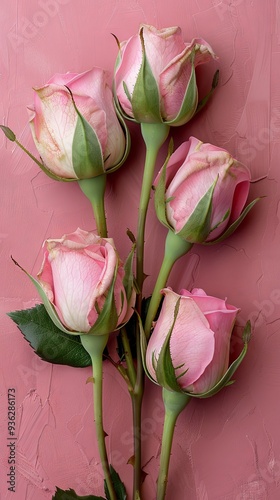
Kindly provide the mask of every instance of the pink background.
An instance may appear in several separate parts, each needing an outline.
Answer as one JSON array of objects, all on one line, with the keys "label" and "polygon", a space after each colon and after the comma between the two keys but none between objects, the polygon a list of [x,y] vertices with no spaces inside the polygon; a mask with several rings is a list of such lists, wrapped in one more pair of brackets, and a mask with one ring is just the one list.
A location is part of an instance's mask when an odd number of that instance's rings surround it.
[{"label": "pink background", "polygon": [[[194,400],[179,418],[174,441],[167,498],[197,500],[277,500],[280,496],[280,451],[279,428],[280,351],[279,179],[280,92],[279,87],[280,47],[279,0],[245,0],[21,0],[15,1],[1,0],[0,121],[10,126],[26,146],[35,152],[27,122],[26,105],[32,102],[32,86],[42,85],[56,72],[81,72],[95,65],[112,70],[117,52],[113,32],[121,41],[136,33],[141,22],[163,27],[180,24],[186,41],[199,35],[209,42],[219,57],[220,85],[210,105],[192,122],[172,132],[176,146],[191,135],[225,148],[250,167],[255,183],[251,185],[250,200],[259,195],[265,195],[236,233],[224,243],[209,248],[197,246],[175,266],[169,284],[175,288],[199,286],[241,308],[240,325],[250,318],[254,324],[254,333],[246,359],[235,375],[236,383],[209,400]],[[1,348],[0,461],[1,500],[50,500],[56,485],[64,489],[71,487],[80,495],[103,493],[103,483],[92,422],[91,386],[85,384],[91,369],[77,369],[44,363],[32,351],[5,312],[31,307],[39,302],[35,289],[10,259],[10,254],[35,276],[42,262],[41,244],[46,237],[58,237],[77,228],[94,229],[91,208],[75,183],[68,185],[49,180],[22,151],[0,135],[1,161]],[[140,175],[144,158],[144,150],[137,126],[131,127],[133,146],[128,162],[117,173],[109,178],[106,199],[110,233],[114,238],[123,259],[130,246],[124,230],[128,227],[135,232]],[[110,459],[124,481],[131,496],[132,467],[126,462],[132,454],[130,401],[125,385],[111,365],[105,364],[105,423]],[[154,500],[163,416],[160,388],[147,383],[143,414],[143,463],[146,476],[143,489],[143,500]],[[7,491],[7,389],[16,387],[17,405],[17,482],[15,494]],[[151,205],[147,228],[147,268],[146,293],[151,291],[155,272],[159,267],[166,230],[157,222]],[[204,87],[208,86],[217,63],[199,71],[205,75]],[[164,145],[161,156],[161,161],[167,152]],[[234,349],[240,346],[237,338]]]}]

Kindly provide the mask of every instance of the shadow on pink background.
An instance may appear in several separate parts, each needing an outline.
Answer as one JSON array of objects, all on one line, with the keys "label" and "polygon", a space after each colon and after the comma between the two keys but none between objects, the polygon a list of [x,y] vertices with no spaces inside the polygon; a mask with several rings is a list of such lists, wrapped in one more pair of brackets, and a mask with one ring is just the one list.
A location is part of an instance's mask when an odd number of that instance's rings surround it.
[{"label": "shadow on pink background", "polygon": [[[250,318],[254,325],[254,333],[246,359],[235,375],[236,383],[209,400],[193,400],[179,418],[174,439],[167,499],[190,500],[277,500],[280,496],[280,450],[279,427],[280,353],[279,174],[280,91],[279,86],[280,48],[279,1],[217,0],[53,0],[3,0],[1,6],[0,119],[15,131],[20,141],[36,154],[27,122],[26,106],[32,102],[32,87],[44,84],[54,73],[67,71],[82,72],[94,66],[101,66],[112,71],[117,53],[117,47],[112,32],[122,41],[137,32],[141,21],[160,28],[180,24],[186,41],[201,36],[209,42],[219,57],[220,84],[211,102],[203,112],[188,124],[173,131],[175,146],[192,135],[227,149],[237,158],[250,167],[254,181],[251,187],[250,200],[260,195],[267,195],[256,206],[236,233],[223,243],[212,247],[194,246],[190,254],[176,264],[168,283],[176,289],[199,286],[241,308],[240,325]],[[80,227],[87,230],[94,229],[91,208],[75,183],[69,185],[50,180],[18,149],[1,134],[0,138],[1,156],[1,311],[0,464],[1,500],[50,500],[56,485],[63,489],[72,488],[80,495],[103,494],[103,481],[93,429],[91,387],[85,384],[91,369],[77,369],[44,363],[33,352],[5,312],[31,307],[40,301],[34,288],[10,259],[10,254],[35,276],[42,262],[41,244],[48,237],[59,237]],[[131,128],[133,146],[128,161],[117,173],[109,177],[106,198],[109,230],[122,257],[126,257],[130,243],[124,232],[128,226],[134,233],[144,151],[138,125]],[[130,497],[132,485],[132,467],[126,463],[133,453],[130,401],[125,385],[111,365],[106,364],[104,380],[105,398],[105,427],[110,459],[126,484]],[[142,500],[154,500],[158,467],[163,414],[160,389],[147,383],[143,412],[143,464],[146,475]],[[159,268],[165,231],[156,218],[151,203],[147,227],[147,278],[145,293],[151,292],[155,273]],[[16,493],[8,492],[7,397],[8,388],[15,388],[17,401],[17,453]],[[205,79],[200,88],[209,87],[216,65],[202,68]],[[162,150],[159,167],[166,154],[166,144]]]}]

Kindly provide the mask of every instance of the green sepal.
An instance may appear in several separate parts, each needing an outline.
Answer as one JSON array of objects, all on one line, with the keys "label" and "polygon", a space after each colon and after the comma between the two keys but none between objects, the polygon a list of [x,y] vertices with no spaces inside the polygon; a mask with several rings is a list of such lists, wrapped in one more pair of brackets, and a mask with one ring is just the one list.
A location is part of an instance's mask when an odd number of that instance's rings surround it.
[{"label": "green sepal", "polygon": [[129,303],[134,287],[134,283],[135,281],[133,273],[133,266],[134,254],[136,246],[136,243],[134,243],[130,252],[124,264],[124,268],[125,274],[123,280],[123,284],[126,292],[126,296]]},{"label": "green sepal", "polygon": [[175,305],[174,312],[174,316],[172,324],[163,344],[157,360],[155,360],[154,368],[156,373],[156,377],[159,384],[163,387],[171,391],[179,392],[183,392],[177,381],[178,377],[175,372],[175,370],[171,356],[170,349],[170,340],[173,330],[178,314],[181,299],[179,298]]},{"label": "green sepal", "polygon": [[146,361],[147,344],[147,340],[143,326],[141,318],[138,312],[136,310],[136,314],[138,319],[140,334],[140,347],[142,360],[142,364],[146,375],[152,382],[158,385],[160,384],[150,375],[150,374],[147,368]]},{"label": "green sepal", "polygon": [[28,155],[41,169],[48,177],[54,180],[62,182],[70,182],[77,181],[77,178],[65,178],[58,175],[54,173],[50,170],[48,168],[43,161],[42,157],[40,162],[30,153],[17,141],[16,140],[17,145],[19,145]]},{"label": "green sepal", "polygon": [[207,398],[212,396],[219,392],[223,387],[230,385],[232,384],[231,378],[243,360],[247,352],[248,347],[248,343],[250,339],[251,333],[251,324],[249,320],[244,327],[242,338],[244,342],[244,346],[240,354],[236,360],[231,364],[226,372],[223,376],[213,388],[208,391],[200,394],[190,393],[185,390],[185,394],[189,394],[187,395],[198,398]]},{"label": "green sepal", "polygon": [[218,178],[218,176],[209,189],[205,194],[200,200],[188,220],[184,227],[177,233],[180,237],[190,242],[195,243],[201,243],[205,241],[210,232],[211,228],[210,224],[211,220],[212,202],[214,191]]},{"label": "green sepal", "polygon": [[192,69],[190,79],[187,87],[185,93],[182,103],[181,107],[176,117],[173,120],[165,122],[172,126],[180,126],[188,122],[192,118],[196,111],[197,107],[197,101],[198,97],[196,79],[195,67],[194,63],[195,55],[195,51],[193,50],[190,56]]},{"label": "green sepal", "polygon": [[34,350],[35,353],[43,360],[50,363],[57,364],[66,365],[74,367],[86,367],[91,365],[91,360],[89,355],[81,344],[80,337],[66,334],[59,329],[53,322],[47,312],[43,304],[40,304],[30,309],[10,312],[8,316],[14,321],[24,337]]},{"label": "green sepal", "polygon": [[122,113],[120,109],[120,106],[117,105],[117,102],[114,98],[114,106],[116,114],[123,130],[125,137],[125,150],[123,156],[119,162],[115,165],[105,170],[108,174],[116,171],[126,160],[129,154],[131,145],[131,139],[128,127],[127,126]]},{"label": "green sepal", "polygon": [[195,113],[195,115],[200,112],[207,103],[212,95],[214,91],[218,85],[219,79],[219,70],[217,70],[214,74],[211,88],[207,95],[198,103]]},{"label": "green sepal", "polygon": [[157,123],[161,123],[162,121],[160,110],[160,99],[158,86],[152,71],[146,55],[143,33],[143,27],[139,33],[142,47],[142,54],[143,54],[141,66],[137,78],[133,91],[131,101],[133,114],[136,121],[140,122]]},{"label": "green sepal", "polygon": [[61,322],[55,309],[53,305],[48,298],[41,284],[23,268],[12,258],[13,262],[27,275],[35,286],[42,300],[47,312],[49,315],[54,324],[62,331],[67,334],[74,335],[79,335],[82,333],[80,332],[76,332],[67,330]]},{"label": "green sepal", "polygon": [[113,93],[115,109],[117,110],[118,114],[118,116],[121,116],[123,120],[125,119],[131,121],[135,123],[139,123],[135,119],[127,114],[122,107],[117,96],[115,86],[115,81],[113,84]]},{"label": "green sepal", "polygon": [[8,127],[3,125],[0,125],[0,127],[4,133],[7,139],[11,141],[11,142],[15,142],[16,140],[16,136],[12,130]]},{"label": "green sepal", "polygon": [[116,308],[115,304],[114,291],[117,272],[118,267],[116,266],[114,277],[112,281],[111,285],[108,291],[104,304],[100,313],[97,320],[87,334],[96,335],[105,335],[116,330],[117,325],[118,321],[118,317]]},{"label": "green sepal", "polygon": [[17,140],[16,136],[12,130],[6,126],[0,125],[0,127],[6,136],[9,140],[16,143],[43,171],[47,176],[54,180],[66,182],[77,181],[77,179],[75,178],[65,178],[57,175],[50,170],[46,166],[41,157],[41,162],[29,151]]},{"label": "green sepal", "polygon": [[173,140],[171,139],[169,143],[168,152],[167,157],[161,171],[157,186],[153,189],[155,189],[155,195],[154,199],[156,214],[159,221],[169,229],[173,230],[167,219],[166,212],[166,203],[171,200],[167,201],[165,196],[166,190],[166,170],[169,159],[173,152]]},{"label": "green sepal", "polygon": [[128,99],[131,104],[132,99],[131,95],[128,89],[127,85],[123,80],[123,88],[127,98],[128,98]]},{"label": "green sepal", "polygon": [[[118,112],[118,116],[121,116],[123,120],[124,119],[137,123],[137,121],[132,117],[128,115],[127,114],[122,107],[117,96],[116,90],[115,77],[113,80],[113,84],[112,88],[114,100],[115,108],[116,108]],[[116,72],[120,63],[121,63],[121,59],[120,44],[116,36],[113,33],[113,35],[117,42],[119,50],[116,60],[115,65],[114,72]],[[129,100],[131,103],[131,97],[129,93],[126,85],[124,81],[123,84],[124,90]]]},{"label": "green sepal", "polygon": [[225,213],[221,220],[214,226],[212,227],[211,228],[210,232],[208,236],[221,225],[224,221],[228,219],[230,215],[230,209],[228,209]]},{"label": "green sepal", "polygon": [[74,134],[72,146],[72,159],[73,167],[78,179],[89,178],[104,174],[104,164],[101,145],[95,131],[79,111],[75,103],[71,90],[66,86],[67,89],[70,93],[73,105],[77,114],[77,122]]},{"label": "green sepal", "polygon": [[92,495],[82,496],[78,496],[73,489],[65,490],[59,489],[61,488],[56,487],[56,491],[54,496],[52,496],[52,500],[107,500],[103,497]]},{"label": "green sepal", "polygon": [[230,225],[222,235],[216,239],[212,241],[207,242],[203,241],[204,245],[211,245],[222,242],[224,240],[230,236],[237,229],[244,219],[249,212],[258,201],[264,197],[259,197],[252,201],[243,211],[240,215],[238,219]]},{"label": "green sepal", "polygon": [[[111,464],[109,468],[112,481],[117,500],[127,500],[127,495],[124,483],[121,480],[119,475],[115,470]],[[110,500],[110,496],[105,479],[104,481],[104,489],[106,497],[106,500]]]}]

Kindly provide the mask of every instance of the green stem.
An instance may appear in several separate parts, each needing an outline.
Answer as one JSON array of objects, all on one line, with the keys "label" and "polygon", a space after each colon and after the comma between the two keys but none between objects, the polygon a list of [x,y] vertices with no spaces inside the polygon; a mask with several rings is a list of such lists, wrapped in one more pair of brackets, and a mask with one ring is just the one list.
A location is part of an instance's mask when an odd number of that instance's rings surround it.
[{"label": "green stem", "polygon": [[[136,309],[141,316],[142,289],[145,275],[144,272],[144,248],[145,226],[147,213],[157,156],[160,148],[166,139],[169,131],[169,126],[162,124],[155,124],[141,123],[141,130],[146,147],[146,156],[142,184],[139,206],[137,235],[136,244],[136,276],[139,292],[137,298]],[[133,496],[134,500],[140,500],[141,480],[142,471],[141,466],[141,410],[144,388],[144,373],[141,356],[140,337],[139,327],[137,324],[136,341],[136,347],[137,365],[136,380],[132,395],[133,417],[134,441],[134,473]]]},{"label": "green stem", "polygon": [[132,395],[133,424],[134,455],[134,477],[133,500],[140,500],[141,496],[140,497],[142,479],[141,454],[141,414],[143,394],[144,384],[144,373],[142,369],[141,374],[141,390],[138,389],[136,395],[135,392]]},{"label": "green stem", "polygon": [[105,192],[106,186],[107,174],[103,174],[89,179],[82,179],[78,180],[79,186],[83,192],[91,202],[96,223],[98,234],[102,237],[107,238],[108,235],[104,203]]},{"label": "green stem", "polygon": [[132,399],[133,419],[133,430],[134,452],[134,463],[133,494],[133,500],[140,500],[140,496],[142,479],[142,469],[141,464],[142,460],[141,453],[141,412],[144,389],[144,371],[142,363],[139,326],[137,323],[136,340],[136,356],[137,360],[136,379],[132,394],[131,395]]},{"label": "green stem", "polygon": [[137,282],[141,292],[144,279],[144,245],[145,225],[150,195],[154,174],[154,170],[157,157],[160,148],[166,139],[169,131],[169,126],[162,124],[157,124],[141,123],[141,130],[144,141],[146,145],[146,155],[139,208],[138,220],[137,243],[136,251],[137,267]]},{"label": "green stem", "polygon": [[182,393],[170,391],[164,388],[163,389],[163,398],[165,409],[165,413],[164,426],[161,447],[160,466],[157,484],[157,500],[164,500],[166,492],[170,459],[172,444],[176,421],[180,413],[186,406],[190,400],[190,396]]},{"label": "green stem", "polygon": [[106,483],[110,496],[110,500],[115,500],[117,499],[110,473],[105,441],[105,435],[103,427],[103,415],[102,392],[103,352],[108,340],[109,335],[95,335],[85,334],[80,337],[83,346],[89,354],[92,362],[93,376],[93,395],[94,417],[99,453]]},{"label": "green stem", "polygon": [[162,297],[160,291],[166,286],[167,280],[174,264],[179,258],[187,253],[191,249],[193,244],[186,241],[181,238],[177,235],[170,229],[166,238],[165,247],[165,251],[163,260],[153,292],[149,305],[145,323],[145,333],[147,338],[149,337],[153,321],[157,313],[158,308]]}]

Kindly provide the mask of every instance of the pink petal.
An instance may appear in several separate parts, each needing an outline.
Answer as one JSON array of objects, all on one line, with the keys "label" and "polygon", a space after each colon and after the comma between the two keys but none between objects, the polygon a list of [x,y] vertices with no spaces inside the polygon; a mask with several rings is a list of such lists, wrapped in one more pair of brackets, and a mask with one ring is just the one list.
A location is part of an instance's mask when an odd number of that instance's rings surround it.
[{"label": "pink petal", "polygon": [[182,229],[200,201],[216,180],[219,172],[217,168],[209,168],[209,163],[208,159],[200,156],[199,153],[193,153],[188,160],[178,171],[176,175],[170,184],[166,192],[166,197],[171,199],[166,208],[168,220],[178,233]]},{"label": "pink petal", "polygon": [[[202,144],[199,140],[193,137],[189,137],[191,138],[187,141],[183,142],[174,152],[169,159],[168,164],[166,170],[166,187],[168,188],[171,182],[188,156],[197,148]],[[162,169],[161,169],[155,179],[154,185],[157,186]]]},{"label": "pink petal", "polygon": [[47,84],[49,84],[64,85],[69,87],[69,84],[78,77],[80,76],[78,75],[80,74],[76,73],[67,72],[66,74],[62,74],[58,73],[54,74],[48,81]]},{"label": "pink petal", "polygon": [[222,166],[219,175],[218,181],[214,192],[212,205],[213,207],[211,222],[211,226],[214,227],[222,220],[226,212],[229,211],[228,216],[224,222],[218,226],[215,230],[211,232],[206,241],[210,241],[218,237],[225,229],[229,224],[229,220],[233,221],[238,218],[246,202],[248,196],[250,185],[250,174],[248,169],[244,166],[240,164],[240,168],[234,166],[232,163],[227,170],[226,165]]},{"label": "pink petal", "polygon": [[121,62],[117,69],[115,74],[116,90],[117,96],[124,111],[130,116],[132,116],[132,109],[131,104],[124,90],[123,83],[125,83],[131,96],[132,96],[134,87],[136,82],[141,65],[143,56],[141,42],[139,36],[135,35],[122,45],[121,54]]},{"label": "pink petal", "polygon": [[87,332],[91,326],[88,321],[88,315],[92,308],[92,299],[93,291],[99,279],[102,269],[99,264],[85,255],[70,251],[66,252],[62,250],[52,250],[49,257],[51,264],[53,275],[53,281],[55,293],[54,301],[61,319],[66,326],[74,331],[83,332]]},{"label": "pink petal", "polygon": [[74,95],[74,99],[78,110],[83,116],[91,126],[94,130],[98,138],[101,148],[103,156],[105,156],[105,150],[107,145],[108,137],[108,133],[106,123],[106,113],[104,109],[100,108],[97,104],[91,97]]},{"label": "pink petal", "polygon": [[[249,169],[242,164],[238,164],[239,167],[236,173],[239,181],[236,186],[233,197],[232,204],[232,208],[230,216],[230,223],[238,218],[242,211],[246,203],[248,197],[250,186],[251,175]],[[245,168],[244,173],[244,178],[241,174],[241,167]],[[235,168],[233,166],[232,173],[235,173]]]},{"label": "pink petal", "polygon": [[[195,67],[199,65],[207,62],[216,57],[210,45],[202,39],[193,39],[190,44],[184,44],[185,46],[181,53],[178,51],[173,60],[171,60],[160,76],[160,91],[163,101],[162,111],[164,117],[167,121],[175,119],[178,114],[182,104],[186,90],[188,86],[192,69],[191,61],[192,51],[195,51],[194,64]],[[196,105],[193,110],[193,113],[195,111]]]},{"label": "pink petal", "polygon": [[187,290],[180,290],[180,294],[191,297],[196,303],[204,314],[208,312],[221,311],[235,311],[235,315],[239,309],[226,303],[226,300],[207,295],[202,289],[194,289],[190,292]]},{"label": "pink petal", "polygon": [[64,176],[70,178],[76,177],[72,165],[72,144],[77,118],[70,96],[67,90],[62,87],[52,85],[43,87],[36,91],[37,95],[35,99],[35,109],[31,113],[31,118],[30,125],[34,140],[37,148],[48,168],[58,175]]},{"label": "pink petal", "polygon": [[49,300],[53,303],[54,297],[53,279],[52,270],[50,263],[48,259],[48,253],[46,250],[44,253],[44,257],[42,265],[40,270],[38,274],[37,273],[38,280],[42,286]]},{"label": "pink petal", "polygon": [[[103,253],[101,263],[102,261],[102,271],[99,276],[99,279],[96,281],[94,290],[92,290],[92,299],[93,303],[99,297],[103,295],[107,292],[110,287],[113,280],[114,275],[116,267],[118,261],[116,252],[114,248],[110,243],[106,243],[105,246],[100,249]],[[85,249],[85,254],[89,255],[92,259],[91,251],[91,247]]]},{"label": "pink petal", "polygon": [[206,63],[212,60],[213,59],[217,59],[217,57],[214,52],[211,46],[203,39],[199,38],[194,38],[196,39],[193,39],[190,45],[191,48],[194,48],[195,52],[195,66]]},{"label": "pink petal", "polygon": [[[181,297],[179,310],[171,337],[170,344],[170,348],[173,365],[176,371],[177,376],[181,374],[186,370],[188,371],[178,379],[178,383],[185,389],[192,385],[201,375],[214,356],[214,336],[205,317],[192,299],[187,297]],[[165,297],[160,315],[148,345],[146,360],[148,369],[151,375],[155,377],[155,372],[152,363],[152,353],[157,358],[173,321],[175,305],[180,296],[169,289],[164,289]]]},{"label": "pink petal", "polygon": [[[192,70],[191,59],[191,53],[187,47],[184,52],[177,57],[160,75],[160,93],[163,100],[162,105],[162,113],[164,120],[169,121],[175,119],[179,112],[183,102],[186,90],[189,84]],[[196,108],[196,103],[192,111],[193,113]]]},{"label": "pink petal", "polygon": [[215,312],[205,314],[208,320],[211,328],[215,333],[215,350],[213,358],[211,362],[205,370],[201,377],[193,384],[193,389],[195,393],[202,393],[212,388],[222,377],[226,371],[229,365],[229,355],[231,334],[236,317],[236,311],[224,311],[219,313]]},{"label": "pink petal", "polygon": [[172,61],[185,51],[185,44],[182,37],[182,33],[180,27],[175,27],[165,28],[161,30],[158,30],[152,26],[147,25],[143,25],[143,33],[146,55],[152,70],[154,76],[157,81],[159,81],[160,75],[171,61]]},{"label": "pink petal", "polygon": [[107,140],[103,155],[105,159],[108,158],[105,164],[105,169],[107,169],[111,166],[117,165],[121,160],[124,154],[126,144],[125,143],[125,137],[121,126],[117,118],[115,110],[113,104],[113,99],[111,89],[107,86],[104,90],[103,100],[103,104],[106,112],[106,120]]}]

